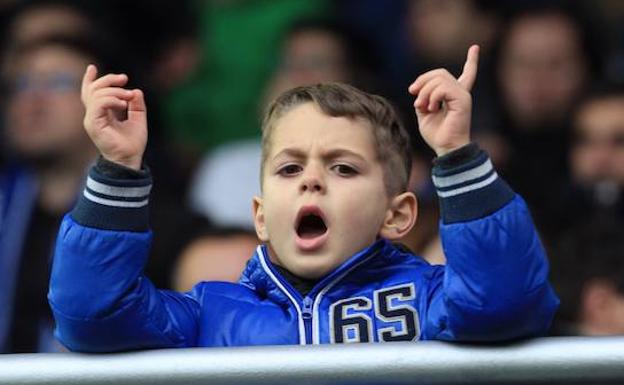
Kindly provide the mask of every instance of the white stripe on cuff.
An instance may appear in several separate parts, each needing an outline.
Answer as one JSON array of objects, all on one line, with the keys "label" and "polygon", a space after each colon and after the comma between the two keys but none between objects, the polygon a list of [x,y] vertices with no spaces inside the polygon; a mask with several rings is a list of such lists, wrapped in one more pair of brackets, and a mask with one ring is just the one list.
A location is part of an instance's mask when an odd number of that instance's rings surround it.
[{"label": "white stripe on cuff", "polygon": [[93,195],[86,190],[84,190],[83,195],[89,200],[102,205],[114,207],[133,208],[138,208],[146,206],[148,203],[148,198],[141,201],[120,201],[101,198]]},{"label": "white stripe on cuff", "polygon": [[482,188],[494,182],[498,178],[498,174],[495,172],[491,176],[484,180],[480,182],[465,186],[454,190],[444,191],[437,191],[438,196],[442,198],[452,197],[458,195]]},{"label": "white stripe on cuff", "polygon": [[490,159],[487,159],[487,161],[480,165],[476,167],[460,173],[452,175],[442,177],[434,176],[432,177],[434,184],[437,188],[443,188],[459,184],[482,177],[488,173],[493,169],[493,166]]},{"label": "white stripe on cuff", "polygon": [[134,198],[143,197],[147,196],[150,192],[152,185],[137,187],[126,187],[112,186],[101,183],[95,180],[88,176],[86,186],[93,191],[98,193],[114,197],[130,197]]}]

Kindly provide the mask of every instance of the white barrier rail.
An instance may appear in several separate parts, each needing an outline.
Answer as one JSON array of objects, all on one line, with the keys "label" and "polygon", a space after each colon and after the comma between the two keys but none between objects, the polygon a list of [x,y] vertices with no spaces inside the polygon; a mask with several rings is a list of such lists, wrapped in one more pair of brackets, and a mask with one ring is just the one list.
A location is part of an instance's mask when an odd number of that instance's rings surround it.
[{"label": "white barrier rail", "polygon": [[64,353],[52,354],[20,354],[0,356],[0,384],[22,385],[29,384],[133,385],[250,384],[351,384],[480,384],[573,383],[577,384],[624,383],[624,337],[579,338],[548,338],[503,345],[461,345],[436,342],[308,346],[288,346],[162,350],[100,355]]}]

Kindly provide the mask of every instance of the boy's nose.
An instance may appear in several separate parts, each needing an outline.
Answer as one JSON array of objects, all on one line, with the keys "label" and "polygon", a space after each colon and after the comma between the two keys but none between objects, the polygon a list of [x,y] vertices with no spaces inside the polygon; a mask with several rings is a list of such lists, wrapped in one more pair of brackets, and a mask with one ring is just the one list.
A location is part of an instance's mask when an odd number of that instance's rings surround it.
[{"label": "boy's nose", "polygon": [[323,179],[318,170],[305,170],[308,171],[304,173],[300,188],[301,192],[321,192],[321,193],[325,192],[325,185]]},{"label": "boy's nose", "polygon": [[317,181],[310,180],[303,183],[302,182],[301,191],[304,192],[309,191],[320,192],[324,191],[324,189],[321,184]]}]

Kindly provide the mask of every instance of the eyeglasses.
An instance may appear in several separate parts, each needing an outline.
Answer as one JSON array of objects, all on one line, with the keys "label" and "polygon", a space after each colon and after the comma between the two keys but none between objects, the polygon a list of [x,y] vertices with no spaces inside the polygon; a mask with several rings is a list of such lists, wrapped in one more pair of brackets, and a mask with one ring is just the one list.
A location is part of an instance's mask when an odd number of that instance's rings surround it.
[{"label": "eyeglasses", "polygon": [[41,91],[51,93],[60,93],[79,90],[80,81],[80,77],[75,74],[60,72],[43,75],[31,75],[23,74],[19,75],[8,84],[10,92],[14,94],[37,91]]}]

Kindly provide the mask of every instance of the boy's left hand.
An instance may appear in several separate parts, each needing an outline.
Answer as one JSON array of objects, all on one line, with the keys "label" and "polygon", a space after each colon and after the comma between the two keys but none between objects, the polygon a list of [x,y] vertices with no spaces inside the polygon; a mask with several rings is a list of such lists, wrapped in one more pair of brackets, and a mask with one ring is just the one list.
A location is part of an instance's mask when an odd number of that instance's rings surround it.
[{"label": "boy's left hand", "polygon": [[421,135],[428,145],[440,156],[470,143],[470,132],[472,101],[470,92],[475,81],[478,67],[479,46],[474,45],[469,48],[462,74],[457,79],[445,69],[438,69],[427,72],[419,76],[409,87],[409,92],[417,97],[414,103]]}]

